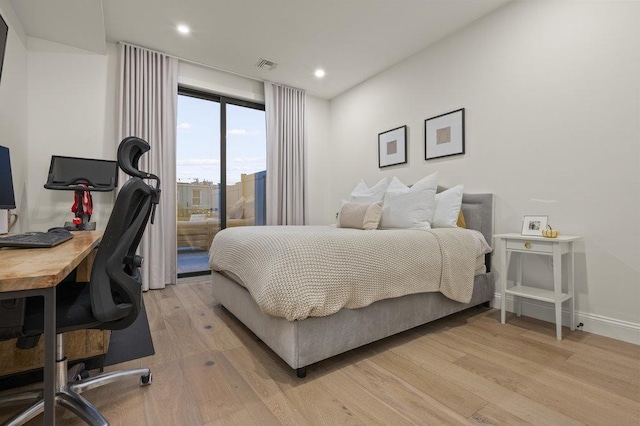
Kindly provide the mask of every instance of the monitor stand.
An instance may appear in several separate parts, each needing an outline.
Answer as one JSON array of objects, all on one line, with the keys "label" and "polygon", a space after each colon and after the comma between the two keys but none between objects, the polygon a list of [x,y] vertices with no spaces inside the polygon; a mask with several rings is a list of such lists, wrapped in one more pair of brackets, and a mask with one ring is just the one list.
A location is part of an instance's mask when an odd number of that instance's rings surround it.
[{"label": "monitor stand", "polygon": [[75,228],[77,230],[92,231],[96,230],[96,222],[89,222],[83,223],[80,225],[76,225],[72,222],[65,222],[64,227],[68,229]]},{"label": "monitor stand", "polygon": [[[75,218],[70,222],[65,222],[64,227],[69,230],[84,231],[92,231],[96,230],[96,222],[90,222],[91,214],[84,211],[84,207],[83,198],[85,193],[89,195],[90,204],[92,203],[90,191],[108,192],[114,190],[115,179],[112,179],[110,186],[97,187],[85,178],[79,177],[71,181],[60,183],[53,183],[54,178],[50,169],[49,179],[45,185],[46,189],[73,191],[75,195],[72,210],[75,214]],[[55,155],[52,159],[52,168],[53,162]]]}]

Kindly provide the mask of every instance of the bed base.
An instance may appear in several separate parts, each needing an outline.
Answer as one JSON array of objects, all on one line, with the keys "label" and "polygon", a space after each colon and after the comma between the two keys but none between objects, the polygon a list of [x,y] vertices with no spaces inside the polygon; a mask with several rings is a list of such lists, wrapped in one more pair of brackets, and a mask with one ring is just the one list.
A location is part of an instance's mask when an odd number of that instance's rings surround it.
[{"label": "bed base", "polygon": [[475,276],[474,291],[470,303],[464,304],[447,298],[439,292],[414,294],[391,299],[381,300],[361,309],[343,309],[332,315],[323,317],[311,317],[298,321],[289,321],[284,318],[263,314],[246,289],[220,273],[212,272],[213,290],[214,298],[246,326],[292,368],[296,371],[298,377],[305,377],[307,366],[330,357],[452,314],[484,303],[488,303],[494,299],[495,289],[493,272]]},{"label": "bed base", "polygon": [[[302,367],[296,368],[296,376],[299,378],[305,378],[307,373],[306,366]],[[491,301],[487,301],[482,303],[475,306],[477,308],[490,308],[491,306]]]}]

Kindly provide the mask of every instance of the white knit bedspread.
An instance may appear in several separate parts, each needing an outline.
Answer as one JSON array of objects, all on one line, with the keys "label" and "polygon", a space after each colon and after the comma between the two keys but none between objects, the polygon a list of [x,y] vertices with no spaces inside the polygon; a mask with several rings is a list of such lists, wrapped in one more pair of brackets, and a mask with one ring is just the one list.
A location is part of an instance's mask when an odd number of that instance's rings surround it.
[{"label": "white knit bedspread", "polygon": [[304,319],[309,316],[324,316],[332,314],[343,308],[353,309],[367,306],[376,301],[414,293],[439,291],[453,300],[468,303],[472,297],[476,254],[476,243],[473,235],[465,229],[400,230],[362,230],[339,228],[328,226],[254,226],[227,228],[216,235],[210,250],[210,265],[212,270],[225,272],[246,287],[263,312],[270,315],[283,317],[291,321]]}]

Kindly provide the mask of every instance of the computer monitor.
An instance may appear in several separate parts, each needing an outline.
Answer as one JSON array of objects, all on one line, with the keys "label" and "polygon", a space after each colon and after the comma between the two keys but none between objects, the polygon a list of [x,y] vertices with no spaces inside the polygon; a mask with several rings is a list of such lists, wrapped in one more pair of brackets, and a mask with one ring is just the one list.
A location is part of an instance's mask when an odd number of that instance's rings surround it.
[{"label": "computer monitor", "polygon": [[[85,190],[102,192],[111,191],[117,186],[118,180],[118,166],[116,161],[73,157],[59,156],[54,155],[51,159],[47,183],[43,186],[48,189],[59,190]],[[85,184],[86,188],[80,185]]]},{"label": "computer monitor", "polygon": [[0,14],[0,81],[1,79],[2,71],[7,40],[8,36],[8,26]]},{"label": "computer monitor", "polygon": [[5,210],[14,209],[16,208],[12,175],[10,159],[9,148],[0,146],[0,209]]}]

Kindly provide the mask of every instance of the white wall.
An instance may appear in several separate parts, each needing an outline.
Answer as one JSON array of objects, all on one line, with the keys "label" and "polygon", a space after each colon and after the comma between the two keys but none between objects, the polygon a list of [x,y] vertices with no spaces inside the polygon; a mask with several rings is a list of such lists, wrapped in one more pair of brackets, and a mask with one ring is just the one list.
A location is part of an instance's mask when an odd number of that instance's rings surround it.
[{"label": "white wall", "polygon": [[[523,214],[548,214],[551,224],[563,233],[585,236],[577,246],[576,307],[586,329],[640,342],[640,225],[640,106],[640,2],[514,2],[332,100],[330,149],[332,161],[330,198],[335,210],[362,177],[371,185],[383,176],[395,175],[408,184],[438,169],[442,186],[464,183],[467,192],[493,192],[496,196],[496,232],[519,232]],[[424,119],[462,107],[466,108],[466,155],[431,161],[424,161]],[[408,164],[384,169],[377,167],[377,133],[406,124],[409,129]],[[551,274],[548,262],[540,260],[527,264],[529,279],[546,286]]]},{"label": "white wall", "polygon": [[[107,159],[114,160],[117,146],[115,122],[116,77],[117,73],[115,46],[111,45],[107,56],[44,40],[28,37],[28,115],[29,120],[28,147],[29,181],[27,188],[29,230],[44,230],[54,226],[62,226],[65,221],[71,221],[74,215],[70,210],[73,200],[73,191],[55,191],[44,189],[51,157],[57,155]],[[114,194],[93,192],[94,212],[91,220],[97,222],[98,229],[104,229],[113,206]]]},{"label": "white wall", "polygon": [[[27,131],[28,127],[27,112],[27,39],[21,23],[17,18],[8,0],[0,0],[0,13],[9,27],[8,37],[0,83],[0,145],[8,147],[10,152],[15,197],[17,208],[14,212],[20,214],[27,211],[27,183],[28,179],[27,144]],[[19,232],[24,228],[22,218],[12,232]],[[6,210],[0,214],[0,220],[6,220]]]}]

